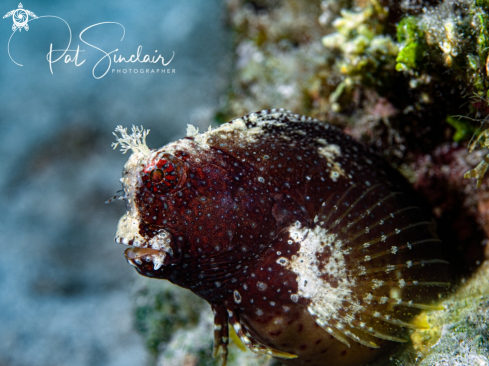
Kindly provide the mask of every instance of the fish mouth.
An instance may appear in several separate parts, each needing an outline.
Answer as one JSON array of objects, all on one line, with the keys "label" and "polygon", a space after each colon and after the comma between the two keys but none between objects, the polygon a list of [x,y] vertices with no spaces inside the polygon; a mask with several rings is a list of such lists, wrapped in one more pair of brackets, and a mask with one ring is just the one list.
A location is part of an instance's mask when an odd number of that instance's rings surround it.
[{"label": "fish mouth", "polygon": [[167,253],[162,251],[154,250],[156,249],[144,248],[131,247],[126,249],[124,253],[127,261],[130,265],[135,267],[139,270],[145,270],[145,272],[151,269],[155,271],[159,270],[165,263],[165,259],[167,258]]},{"label": "fish mouth", "polygon": [[172,241],[165,242],[169,239],[167,232],[160,233],[150,240],[145,242],[129,240],[125,240],[117,236],[115,240],[118,243],[129,246],[129,248],[125,250],[124,254],[127,260],[130,265],[146,272],[150,270],[156,271],[165,265],[173,264],[173,251],[168,244]]},{"label": "fish mouth", "polygon": [[[158,229],[152,238],[146,238],[141,235],[139,230],[140,224],[139,220],[131,215],[125,214],[119,222],[117,233],[115,239],[116,243],[122,244],[130,247],[125,252],[125,256],[129,264],[145,272],[149,270],[158,271],[162,266],[174,263],[172,244],[173,240],[171,234],[167,231],[163,229]],[[151,263],[154,268],[149,268]]]}]

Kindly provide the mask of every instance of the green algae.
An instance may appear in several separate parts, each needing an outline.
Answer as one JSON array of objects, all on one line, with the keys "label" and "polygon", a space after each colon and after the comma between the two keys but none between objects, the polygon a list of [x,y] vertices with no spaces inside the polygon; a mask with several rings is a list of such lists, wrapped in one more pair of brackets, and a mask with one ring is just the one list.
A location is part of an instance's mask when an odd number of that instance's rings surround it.
[{"label": "green algae", "polygon": [[454,142],[460,142],[468,140],[475,134],[477,130],[474,126],[472,122],[468,121],[465,119],[455,116],[447,116],[447,123],[452,126],[455,130],[453,137]]},{"label": "green algae", "polygon": [[396,58],[396,71],[404,71],[413,70],[417,68],[421,62],[426,52],[426,46],[424,42],[424,32],[420,29],[418,19],[413,16],[404,18],[400,21],[397,27],[397,40],[400,45],[399,52]]},{"label": "green algae", "polygon": [[382,87],[387,82],[386,78],[389,72],[394,69],[396,56],[398,52],[398,47],[392,37],[384,33],[384,22],[388,15],[388,10],[380,5],[378,1],[372,1],[364,10],[356,11],[342,10],[339,17],[332,23],[336,31],[322,38],[322,43],[326,49],[340,51],[333,68],[343,76],[343,80],[337,87],[330,97],[332,111],[338,111],[342,108],[338,103],[339,98],[342,93],[351,91],[358,85]]}]

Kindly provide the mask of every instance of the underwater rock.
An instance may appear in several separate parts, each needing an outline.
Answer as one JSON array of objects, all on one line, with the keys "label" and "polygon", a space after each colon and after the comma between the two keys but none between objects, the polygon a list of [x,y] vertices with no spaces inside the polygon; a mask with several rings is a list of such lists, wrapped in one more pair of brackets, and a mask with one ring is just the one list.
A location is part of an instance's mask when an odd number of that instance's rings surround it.
[{"label": "underwater rock", "polygon": [[[211,308],[206,302],[188,290],[173,285],[166,281],[149,281],[139,276],[135,280],[134,290],[135,294],[135,307],[134,312],[136,328],[146,341],[146,345],[154,357],[154,364],[160,366],[194,366],[198,365],[211,366],[220,366],[220,359],[212,356],[214,323]],[[228,366],[271,366],[275,364],[270,356],[260,355],[247,351],[236,336],[232,333],[228,351]]]},{"label": "underwater rock", "polygon": [[417,365],[421,366],[442,365],[458,366],[479,365],[489,365],[489,262],[485,261],[480,267],[475,274],[458,288],[456,292],[440,303],[445,309],[441,311],[430,311],[424,312],[417,317],[416,321],[429,325],[431,329],[414,331],[411,336],[413,349],[416,356],[416,362],[403,361],[411,351],[400,357],[401,365]]}]

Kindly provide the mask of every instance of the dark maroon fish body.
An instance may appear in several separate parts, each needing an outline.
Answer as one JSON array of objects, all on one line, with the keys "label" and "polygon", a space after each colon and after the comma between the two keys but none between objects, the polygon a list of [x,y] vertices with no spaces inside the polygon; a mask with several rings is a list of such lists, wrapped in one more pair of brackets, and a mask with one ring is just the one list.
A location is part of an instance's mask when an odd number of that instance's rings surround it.
[{"label": "dark maroon fish body", "polygon": [[122,179],[127,209],[118,226],[116,241],[133,247],[126,250],[127,260],[144,276],[168,280],[191,290],[211,304],[215,315],[215,351],[221,346],[224,361],[227,353],[228,323],[232,326],[244,344],[254,352],[269,354],[288,365],[360,365],[371,360],[394,342],[405,342],[406,328],[414,327],[409,321],[434,298],[445,281],[446,262],[439,259],[440,244],[429,216],[420,208],[409,186],[401,176],[376,155],[335,128],[319,121],[282,110],[267,110],[231,121],[214,130],[201,134],[189,127],[190,136],[155,150],[149,149],[144,142],[146,131],[135,129],[130,137],[120,126],[117,130],[123,137],[118,139],[124,150],[132,148],[133,152],[125,167]]}]

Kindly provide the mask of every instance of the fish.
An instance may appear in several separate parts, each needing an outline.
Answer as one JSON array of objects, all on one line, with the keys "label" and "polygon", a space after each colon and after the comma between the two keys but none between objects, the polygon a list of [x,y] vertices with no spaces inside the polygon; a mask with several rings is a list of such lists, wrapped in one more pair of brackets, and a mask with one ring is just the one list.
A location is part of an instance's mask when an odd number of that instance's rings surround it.
[{"label": "fish", "polygon": [[270,355],[286,365],[349,366],[362,365],[389,351],[397,342],[407,342],[408,330],[424,326],[410,322],[422,309],[441,309],[433,303],[448,286],[447,275],[448,262],[443,259],[443,247],[429,212],[403,176],[374,152],[330,124],[282,109],[270,109],[249,114],[202,133],[189,124],[186,137],[157,149],[150,149],[146,143],[147,130],[133,126],[131,135],[121,125],[116,128],[114,149],[120,146],[123,152],[133,151],[123,169],[121,181],[124,190],[117,197],[125,201],[126,212],[119,221],[115,241],[130,247],[125,252],[126,259],[141,275],[155,279],[164,279],[192,291],[211,305],[214,316],[214,355],[221,353],[222,365],[226,365],[230,325],[247,349],[255,353]]}]

